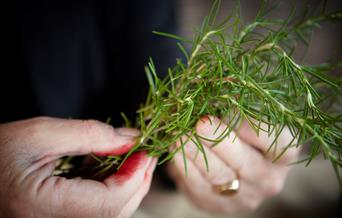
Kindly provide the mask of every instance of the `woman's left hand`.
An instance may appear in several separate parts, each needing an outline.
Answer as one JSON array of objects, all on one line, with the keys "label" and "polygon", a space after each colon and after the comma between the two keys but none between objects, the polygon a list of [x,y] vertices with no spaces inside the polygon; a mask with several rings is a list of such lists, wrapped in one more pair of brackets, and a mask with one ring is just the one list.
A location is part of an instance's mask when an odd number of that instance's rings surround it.
[{"label": "woman's left hand", "polygon": [[[285,128],[280,135],[276,144],[277,149],[266,152],[274,139],[274,135],[269,136],[266,132],[260,131],[259,136],[252,130],[247,122],[244,122],[237,133],[233,131],[219,143],[214,146],[212,141],[201,139],[207,159],[209,168],[207,171],[205,160],[203,155],[198,149],[195,143],[190,140],[184,146],[184,152],[186,155],[186,161],[184,161],[181,149],[176,153],[173,162],[169,164],[169,171],[178,186],[194,204],[208,211],[229,214],[237,212],[254,210],[267,198],[274,196],[280,193],[283,187],[287,173],[290,168],[288,164],[297,160],[300,149],[290,147],[276,163],[271,162],[293,138],[289,130]],[[226,128],[225,124],[215,117],[204,117],[197,122],[196,129],[197,134],[208,139],[217,139]],[[239,187],[236,193],[225,195],[216,190],[220,187],[223,187],[237,179],[239,182]],[[183,142],[187,139],[184,136]],[[176,145],[180,147],[180,142]]]}]

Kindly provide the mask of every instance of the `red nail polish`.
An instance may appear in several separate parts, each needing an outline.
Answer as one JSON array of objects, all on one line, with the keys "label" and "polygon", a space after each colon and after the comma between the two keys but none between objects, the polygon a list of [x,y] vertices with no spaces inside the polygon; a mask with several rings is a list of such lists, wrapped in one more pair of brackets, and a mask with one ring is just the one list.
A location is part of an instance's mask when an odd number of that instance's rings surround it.
[{"label": "red nail polish", "polygon": [[200,120],[204,123],[208,121],[209,120],[209,116],[207,115],[205,115],[201,117]]},{"label": "red nail polish", "polygon": [[147,157],[146,152],[144,151],[142,152],[138,152],[131,155],[124,163],[118,171],[117,173],[116,173],[108,179],[114,179],[117,184],[120,185],[122,184],[131,178],[134,174],[141,166],[142,162],[146,161]]}]

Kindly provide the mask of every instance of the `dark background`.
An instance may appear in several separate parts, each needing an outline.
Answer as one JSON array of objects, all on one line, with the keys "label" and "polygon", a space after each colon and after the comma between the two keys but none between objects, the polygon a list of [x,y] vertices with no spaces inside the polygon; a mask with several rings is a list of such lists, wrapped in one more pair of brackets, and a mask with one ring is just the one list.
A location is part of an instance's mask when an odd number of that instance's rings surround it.
[{"label": "dark background", "polygon": [[[4,43],[11,48],[3,54],[9,58],[1,73],[0,98],[0,123],[42,115],[68,118],[99,119],[103,121],[110,117],[116,127],[124,122],[120,117],[121,110],[133,118],[140,102],[144,102],[147,86],[143,69],[149,57],[153,58],[161,75],[165,73],[165,69],[173,64],[175,59],[181,56],[175,45],[175,41],[153,35],[152,30],[174,33],[191,38],[195,28],[199,26],[203,17],[207,14],[212,1],[208,0],[144,0],[124,1],[102,0],[68,0],[22,1],[16,0],[8,20],[4,20],[13,28],[3,30],[12,38]],[[309,167],[296,166],[289,176],[283,193],[278,197],[267,201],[256,212],[249,215],[236,217],[335,217],[340,203],[340,189],[335,176],[331,169],[330,164],[325,161],[318,160]],[[304,63],[311,64],[342,60],[342,28],[341,23],[324,25],[316,31]],[[294,4],[300,12],[308,3],[312,8],[320,4],[318,0],[304,1],[284,0],[274,17],[286,17]],[[260,1],[251,0],[241,0],[242,10],[246,22],[254,17]],[[222,17],[235,6],[235,1],[222,0]],[[330,0],[327,9],[342,10],[342,0]],[[194,217],[215,217],[214,215],[202,213],[192,207]],[[161,201],[158,208],[167,217]],[[177,209],[177,202],[173,202],[173,209]],[[340,76],[342,71],[336,71],[336,75]],[[153,203],[151,208],[156,209]]]}]

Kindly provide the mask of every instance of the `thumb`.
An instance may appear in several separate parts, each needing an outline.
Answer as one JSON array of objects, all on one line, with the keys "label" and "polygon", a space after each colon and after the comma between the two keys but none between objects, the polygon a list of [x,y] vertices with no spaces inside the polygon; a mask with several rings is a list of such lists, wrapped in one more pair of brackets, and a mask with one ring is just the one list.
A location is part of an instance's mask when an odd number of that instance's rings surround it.
[{"label": "thumb", "polygon": [[115,129],[111,126],[102,122],[94,120],[84,120],[62,119],[43,117],[29,120],[26,121],[31,123],[30,128],[27,128],[31,134],[25,134],[26,138],[20,140],[31,143],[26,144],[27,149],[37,151],[42,155],[52,157],[70,155],[82,155],[90,153],[94,153],[102,155],[117,155],[127,152],[134,145],[139,134],[139,131],[134,129],[124,128]]}]

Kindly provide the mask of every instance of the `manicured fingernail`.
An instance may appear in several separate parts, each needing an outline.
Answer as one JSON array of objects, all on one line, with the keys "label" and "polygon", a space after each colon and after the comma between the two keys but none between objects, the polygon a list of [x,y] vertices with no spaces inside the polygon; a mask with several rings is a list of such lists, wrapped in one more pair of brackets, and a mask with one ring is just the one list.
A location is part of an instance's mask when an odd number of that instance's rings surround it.
[{"label": "manicured fingernail", "polygon": [[116,128],[115,130],[119,135],[123,136],[138,137],[140,135],[140,131],[136,129],[131,128],[127,128],[123,127],[124,128]]},{"label": "manicured fingernail", "polygon": [[207,115],[205,115],[201,117],[200,120],[201,121],[204,123],[208,121],[209,120],[209,116]]},{"label": "manicured fingernail", "polygon": [[112,177],[116,182],[118,185],[122,184],[130,179],[139,168],[143,166],[142,162],[146,162],[148,157],[146,156],[147,152],[141,151],[143,152],[138,152],[133,154],[126,160],[118,171],[118,172],[113,175]]}]

